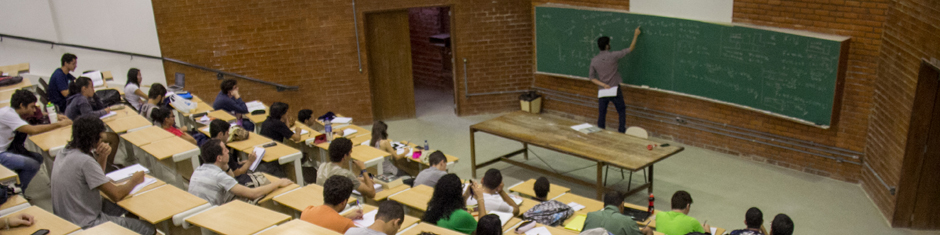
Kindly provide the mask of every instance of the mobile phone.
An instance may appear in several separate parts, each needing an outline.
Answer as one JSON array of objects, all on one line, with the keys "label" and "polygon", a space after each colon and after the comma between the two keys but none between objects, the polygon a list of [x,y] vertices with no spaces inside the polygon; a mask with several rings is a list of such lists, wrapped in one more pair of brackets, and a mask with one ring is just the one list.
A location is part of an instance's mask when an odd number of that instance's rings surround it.
[{"label": "mobile phone", "polygon": [[31,234],[33,235],[45,235],[49,233],[50,231],[47,229],[40,229],[35,232]]},{"label": "mobile phone", "polygon": [[660,147],[666,147],[671,146],[667,143],[663,143],[665,144],[661,144]]},{"label": "mobile phone", "polygon": [[276,142],[271,142],[273,143],[269,143],[267,144],[261,146],[265,148],[276,146]]}]

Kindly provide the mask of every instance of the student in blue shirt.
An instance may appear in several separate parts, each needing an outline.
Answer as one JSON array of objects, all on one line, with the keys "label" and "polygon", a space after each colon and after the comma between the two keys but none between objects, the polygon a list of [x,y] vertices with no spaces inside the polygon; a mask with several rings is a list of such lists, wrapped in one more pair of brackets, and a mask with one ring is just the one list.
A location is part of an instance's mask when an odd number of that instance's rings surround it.
[{"label": "student in blue shirt", "polygon": [[69,83],[77,79],[69,73],[73,71],[77,68],[77,56],[73,54],[67,53],[61,57],[61,68],[55,70],[50,79],[48,86],[47,94],[49,101],[55,105],[57,112],[62,113],[66,107],[66,99],[69,95]]},{"label": "student in blue shirt", "polygon": [[241,122],[243,115],[249,113],[247,106],[241,97],[238,91],[237,81],[233,79],[225,79],[220,86],[221,91],[216,97],[213,103],[213,108],[217,110],[223,110],[232,114],[236,117],[241,126],[248,131],[254,131],[254,125],[251,121],[245,122]]}]

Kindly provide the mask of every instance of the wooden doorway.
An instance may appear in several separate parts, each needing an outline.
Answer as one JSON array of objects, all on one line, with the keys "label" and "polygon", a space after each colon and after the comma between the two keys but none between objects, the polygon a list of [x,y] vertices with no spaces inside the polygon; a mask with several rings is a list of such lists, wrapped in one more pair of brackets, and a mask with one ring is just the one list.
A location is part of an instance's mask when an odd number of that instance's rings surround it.
[{"label": "wooden doorway", "polygon": [[909,227],[915,229],[940,229],[940,199],[940,156],[940,91],[940,67],[923,60],[919,73],[908,137],[898,192],[897,207],[894,218],[893,225],[897,227]]},{"label": "wooden doorway", "polygon": [[365,35],[367,43],[370,83],[372,98],[373,119],[377,121],[382,120],[392,120],[414,118],[415,114],[414,87],[413,83],[409,28],[409,18],[407,10],[366,13],[366,31]]}]

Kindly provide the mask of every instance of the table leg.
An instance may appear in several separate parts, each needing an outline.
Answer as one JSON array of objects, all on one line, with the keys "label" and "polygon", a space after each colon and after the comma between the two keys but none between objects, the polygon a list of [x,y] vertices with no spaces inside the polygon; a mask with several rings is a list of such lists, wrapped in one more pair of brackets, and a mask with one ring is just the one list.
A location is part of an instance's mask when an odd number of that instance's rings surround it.
[{"label": "table leg", "polygon": [[475,158],[476,160],[475,151],[475,138],[474,136],[475,130],[471,129],[470,131],[470,135],[471,159],[471,170],[472,178],[477,178],[476,173],[476,163]]},{"label": "table leg", "polygon": [[528,160],[529,159],[528,156],[528,144],[525,142],[523,142],[523,149],[526,151],[522,154],[524,154],[524,160]]},{"label": "table leg", "polygon": [[653,193],[653,166],[652,163],[649,167],[648,171],[648,185],[649,183],[648,193],[651,194]]},{"label": "table leg", "polygon": [[596,191],[597,192],[596,197],[597,200],[603,200],[602,196],[604,192],[604,186],[602,181],[603,173],[603,169],[604,163],[599,161],[597,163],[597,172]]},{"label": "table leg", "polygon": [[293,162],[295,174],[296,182],[299,186],[303,187],[305,184],[304,177],[303,179],[302,163],[301,158],[296,158]]}]

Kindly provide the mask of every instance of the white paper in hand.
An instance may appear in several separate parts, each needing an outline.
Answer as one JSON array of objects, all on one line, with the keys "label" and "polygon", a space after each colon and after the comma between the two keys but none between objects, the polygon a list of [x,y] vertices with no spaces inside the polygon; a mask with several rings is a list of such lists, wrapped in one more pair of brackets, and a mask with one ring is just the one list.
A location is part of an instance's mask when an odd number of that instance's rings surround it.
[{"label": "white paper in hand", "polygon": [[145,187],[156,182],[157,180],[153,178],[151,178],[145,177],[145,180],[141,183],[135,186],[129,194],[133,195],[134,194],[135,194],[141,190]]},{"label": "white paper in hand", "polygon": [[716,234],[717,232],[717,227],[711,227],[710,230],[711,234]]},{"label": "white paper in hand", "polygon": [[354,224],[358,227],[366,227],[370,226],[374,223],[376,214],[377,214],[378,210],[374,210],[364,214],[363,215],[362,219],[357,220],[353,220]]},{"label": "white paper in hand", "polygon": [[255,153],[256,157],[255,161],[252,163],[249,169],[252,171],[254,171],[258,166],[263,158],[263,157],[265,153],[265,149],[262,147],[255,147],[253,151]]},{"label": "white paper in hand", "polygon": [[[310,132],[305,129],[301,129],[301,135],[305,135],[309,133]],[[292,132],[295,133],[296,133],[296,131]]]},{"label": "white paper in hand", "polygon": [[130,166],[114,171],[105,175],[113,181],[118,182],[122,181],[131,177],[135,172],[142,171],[149,174],[149,169],[139,164],[134,165]]},{"label": "white paper in hand", "polygon": [[618,92],[619,92],[619,86],[614,86],[608,89],[600,89],[598,92],[598,98],[607,97],[616,97]]}]

